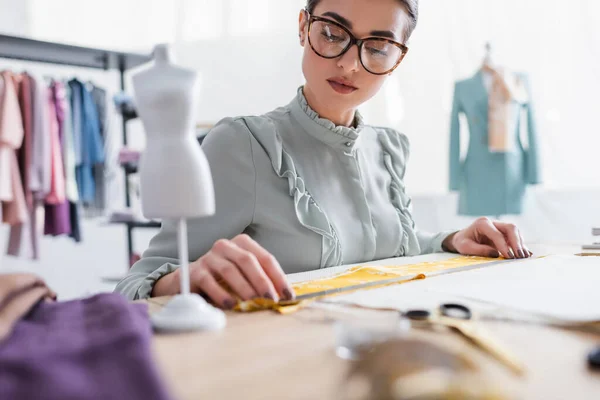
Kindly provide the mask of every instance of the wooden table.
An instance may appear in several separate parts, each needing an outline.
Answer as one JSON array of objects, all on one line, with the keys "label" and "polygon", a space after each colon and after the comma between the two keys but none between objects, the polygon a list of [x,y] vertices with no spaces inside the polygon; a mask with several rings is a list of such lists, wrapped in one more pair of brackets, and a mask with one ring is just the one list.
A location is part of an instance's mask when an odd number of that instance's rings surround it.
[{"label": "wooden table", "polygon": [[[269,312],[246,314],[228,313],[227,327],[222,332],[155,336],[154,345],[155,358],[168,386],[179,399],[337,399],[349,364],[335,355],[335,341],[332,317],[334,312],[320,309],[305,309],[295,314],[284,316]],[[501,386],[515,392],[523,399],[600,399],[600,373],[588,369],[586,358],[588,352],[600,342],[600,336],[526,324],[492,321],[479,321],[499,340],[516,354],[526,365],[528,372],[524,378],[518,378],[458,336],[447,332],[413,330],[408,335],[448,345],[465,352],[481,363],[484,372]],[[148,300],[151,312],[158,310],[169,299],[160,298]],[[381,318],[398,318],[393,314],[384,315],[378,312]]]}]

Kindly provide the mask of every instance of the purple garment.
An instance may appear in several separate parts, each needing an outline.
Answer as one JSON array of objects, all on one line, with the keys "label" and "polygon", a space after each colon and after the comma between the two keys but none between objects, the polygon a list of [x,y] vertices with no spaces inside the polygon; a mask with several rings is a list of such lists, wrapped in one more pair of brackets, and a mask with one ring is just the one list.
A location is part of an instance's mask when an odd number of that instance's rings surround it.
[{"label": "purple garment", "polygon": [[66,400],[70,399],[93,400],[118,399],[142,399],[165,400],[170,398],[154,365],[151,353],[151,343],[152,333],[146,305],[130,303],[118,294],[101,294],[87,299],[60,303],[41,303],[17,324],[11,336],[0,344],[0,398],[6,399]]}]

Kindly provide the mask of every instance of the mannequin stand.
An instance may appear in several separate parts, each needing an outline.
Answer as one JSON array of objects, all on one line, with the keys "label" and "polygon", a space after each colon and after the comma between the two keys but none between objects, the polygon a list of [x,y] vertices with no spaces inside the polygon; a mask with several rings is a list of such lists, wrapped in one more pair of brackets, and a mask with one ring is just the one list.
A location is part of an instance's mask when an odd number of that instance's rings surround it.
[{"label": "mannequin stand", "polygon": [[200,330],[219,330],[225,328],[226,320],[224,312],[207,303],[202,297],[194,293],[190,293],[190,277],[187,232],[187,222],[185,218],[180,218],[178,226],[178,237],[180,268],[180,286],[181,294],[175,296],[157,313],[152,316],[152,323],[154,328],[159,331],[170,332],[182,332]]}]

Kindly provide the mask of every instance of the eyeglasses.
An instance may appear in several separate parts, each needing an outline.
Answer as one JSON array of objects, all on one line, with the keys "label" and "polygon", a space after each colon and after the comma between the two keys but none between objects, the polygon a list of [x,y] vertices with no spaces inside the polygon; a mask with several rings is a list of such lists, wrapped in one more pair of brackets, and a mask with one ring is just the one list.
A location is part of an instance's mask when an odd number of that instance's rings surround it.
[{"label": "eyeglasses", "polygon": [[359,58],[362,65],[369,73],[377,75],[385,75],[395,70],[408,52],[408,48],[404,45],[389,39],[377,37],[370,37],[362,39],[358,39],[344,26],[336,22],[326,18],[311,15],[305,11],[309,17],[308,40],[311,47],[316,54],[323,58],[330,59],[339,57],[346,53],[350,48],[356,44],[359,50]]}]

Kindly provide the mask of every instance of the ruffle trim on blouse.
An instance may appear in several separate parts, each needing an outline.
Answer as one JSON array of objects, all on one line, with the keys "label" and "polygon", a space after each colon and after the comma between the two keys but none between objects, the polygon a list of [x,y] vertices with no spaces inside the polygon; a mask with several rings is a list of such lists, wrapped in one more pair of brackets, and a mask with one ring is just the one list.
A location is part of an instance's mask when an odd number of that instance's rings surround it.
[{"label": "ruffle trim on blouse", "polygon": [[389,189],[390,199],[397,212],[401,225],[402,230],[400,243],[397,252],[396,256],[415,256],[421,253],[420,245],[416,233],[416,229],[411,210],[411,201],[406,192],[403,180],[408,153],[408,141],[402,136],[400,140],[406,142],[393,145],[389,135],[387,134],[380,134],[379,139],[384,151],[383,157],[385,166],[391,177],[391,181]]},{"label": "ruffle trim on blouse", "polygon": [[299,176],[296,166],[291,155],[284,149],[281,138],[274,129],[265,129],[264,125],[261,129],[255,129],[250,120],[245,121],[253,135],[269,155],[274,172],[281,178],[288,179],[289,195],[293,198],[295,211],[298,220],[302,226],[322,236],[322,247],[321,268],[341,265],[343,261],[343,256],[341,244],[337,234],[325,213],[318,205],[312,196],[307,190],[304,180]]},{"label": "ruffle trim on blouse", "polygon": [[342,136],[353,140],[358,138],[359,133],[364,127],[364,120],[361,114],[357,110],[355,113],[354,127],[349,127],[336,125],[331,121],[320,117],[318,113],[313,110],[309,105],[303,93],[303,87],[298,88],[298,94],[297,99],[302,110],[313,120],[319,125],[326,129]]}]

